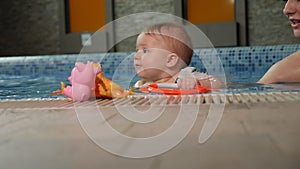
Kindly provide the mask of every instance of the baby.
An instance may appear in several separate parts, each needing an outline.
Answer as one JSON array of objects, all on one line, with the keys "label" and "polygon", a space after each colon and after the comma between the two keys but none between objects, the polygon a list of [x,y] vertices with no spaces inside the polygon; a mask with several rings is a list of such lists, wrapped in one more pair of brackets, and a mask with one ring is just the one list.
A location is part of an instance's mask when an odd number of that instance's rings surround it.
[{"label": "baby", "polygon": [[134,58],[134,65],[138,75],[142,79],[135,83],[135,87],[142,87],[151,83],[177,83],[179,89],[192,89],[196,87],[196,84],[212,88],[220,88],[224,87],[224,83],[220,80],[205,73],[197,72],[195,68],[187,66],[190,64],[193,53],[192,43],[190,38],[183,26],[173,23],[163,23],[161,24],[151,25],[141,32],[137,39],[136,46],[137,51]]}]

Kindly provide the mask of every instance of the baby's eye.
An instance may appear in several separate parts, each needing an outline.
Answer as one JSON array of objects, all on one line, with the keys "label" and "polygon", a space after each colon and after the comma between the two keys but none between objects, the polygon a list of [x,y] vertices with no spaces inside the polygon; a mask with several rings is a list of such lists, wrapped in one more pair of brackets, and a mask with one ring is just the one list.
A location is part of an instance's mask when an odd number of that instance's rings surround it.
[{"label": "baby's eye", "polygon": [[137,54],[138,53],[142,52],[144,54],[149,52],[149,49],[144,48],[142,49],[136,49]]},{"label": "baby's eye", "polygon": [[144,48],[143,51],[143,53],[148,53],[149,51],[149,49]]}]

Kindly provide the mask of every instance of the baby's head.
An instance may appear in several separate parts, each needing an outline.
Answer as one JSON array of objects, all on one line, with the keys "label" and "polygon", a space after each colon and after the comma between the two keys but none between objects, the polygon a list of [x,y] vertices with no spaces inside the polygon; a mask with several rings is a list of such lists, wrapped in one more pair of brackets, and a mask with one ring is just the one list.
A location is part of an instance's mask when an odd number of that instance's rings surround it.
[{"label": "baby's head", "polygon": [[190,38],[184,27],[178,24],[174,23],[160,23],[162,24],[158,24],[152,25],[146,28],[145,29],[142,33],[146,35],[149,35],[155,38],[160,38],[159,40],[163,42],[164,44],[165,45],[161,46],[162,48],[178,55],[178,56],[185,64],[185,66],[190,64],[191,58],[193,54],[191,39]]},{"label": "baby's head", "polygon": [[193,52],[191,45],[191,41],[187,33],[183,27],[179,25],[172,23],[161,23],[163,24],[158,24],[147,27],[138,37],[136,47],[137,51],[134,58],[134,64],[135,68],[138,73],[139,77],[148,81],[155,81],[157,82],[163,79],[172,79],[175,75],[179,73],[182,68],[186,67],[190,63]]}]

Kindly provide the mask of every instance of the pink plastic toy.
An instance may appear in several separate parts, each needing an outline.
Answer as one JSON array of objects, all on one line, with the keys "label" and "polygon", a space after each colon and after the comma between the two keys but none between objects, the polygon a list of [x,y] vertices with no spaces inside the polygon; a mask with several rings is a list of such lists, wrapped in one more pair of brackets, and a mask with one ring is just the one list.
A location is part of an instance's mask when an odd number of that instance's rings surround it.
[{"label": "pink plastic toy", "polygon": [[81,62],[76,62],[74,67],[71,73],[71,76],[67,79],[71,82],[71,86],[66,86],[66,87],[62,89],[64,95],[65,95],[75,101],[83,101],[90,100],[88,99],[92,96],[95,86],[95,80],[96,76],[100,71],[101,73],[101,68],[100,64],[96,64],[92,62],[88,61],[87,64],[85,64]]}]

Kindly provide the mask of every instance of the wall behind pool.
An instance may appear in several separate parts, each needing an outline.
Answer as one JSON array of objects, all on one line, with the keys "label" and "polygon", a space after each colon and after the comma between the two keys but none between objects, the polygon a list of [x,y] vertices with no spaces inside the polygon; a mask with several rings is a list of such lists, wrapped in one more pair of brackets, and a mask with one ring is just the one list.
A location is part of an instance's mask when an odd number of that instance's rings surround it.
[{"label": "wall behind pool", "polygon": [[[17,55],[36,55],[59,54],[61,49],[60,38],[60,28],[59,24],[60,18],[60,11],[58,3],[62,0],[30,0],[20,1],[0,1],[0,18],[1,22],[0,27],[0,56]],[[294,37],[292,30],[288,21],[282,12],[284,5],[284,1],[275,1],[247,0],[247,15],[248,29],[249,45],[269,45],[288,44],[299,43],[299,39]],[[153,11],[174,14],[174,0],[167,0],[163,1],[159,0],[114,0],[115,4],[114,10],[116,19],[133,13],[149,11]],[[134,41],[130,46],[134,48]],[[125,45],[123,48],[128,49]]]},{"label": "wall behind pool", "polygon": [[[216,48],[213,53],[211,49],[195,49],[193,57],[190,65],[195,67],[200,71],[205,72],[208,70],[224,70],[227,77],[227,81],[244,82],[256,82],[268,69],[272,64],[279,60],[300,49],[300,44],[296,44],[292,45],[259,46],[247,47],[221,48]],[[90,60],[96,62],[101,62],[104,73],[110,77],[117,71],[123,75],[126,74],[136,74],[133,65],[133,53],[124,53],[108,53],[86,54],[62,55],[34,56],[4,57],[0,58],[0,74],[5,75],[32,75],[36,74],[41,75],[52,75],[61,74],[67,78],[69,75],[76,61],[83,61]],[[221,64],[219,64],[213,59],[212,55],[217,56]]]}]

